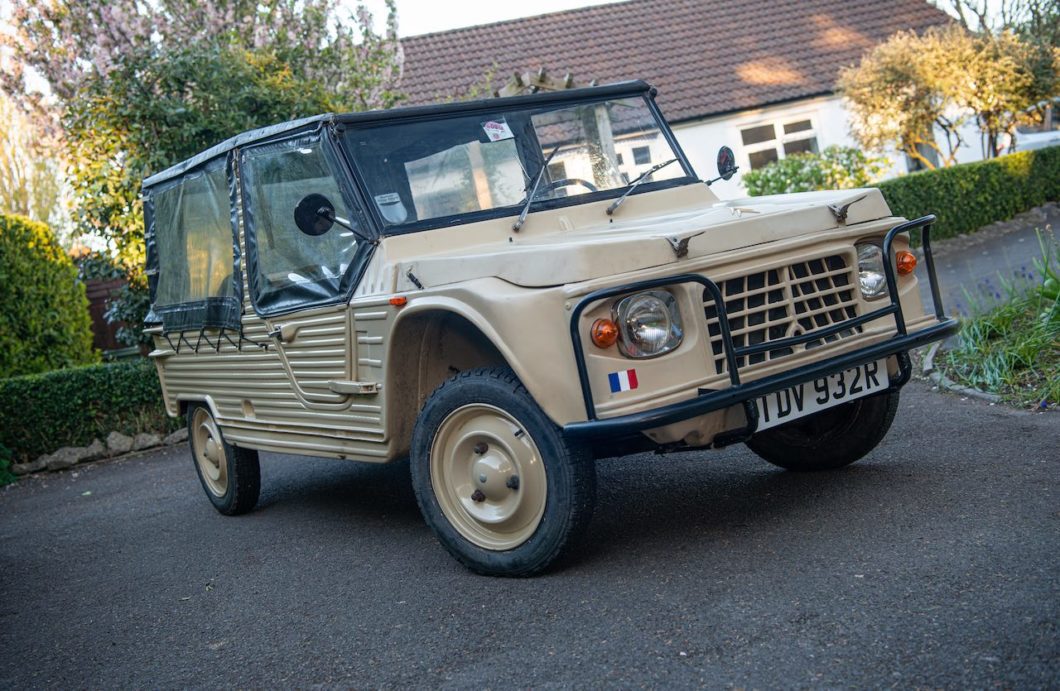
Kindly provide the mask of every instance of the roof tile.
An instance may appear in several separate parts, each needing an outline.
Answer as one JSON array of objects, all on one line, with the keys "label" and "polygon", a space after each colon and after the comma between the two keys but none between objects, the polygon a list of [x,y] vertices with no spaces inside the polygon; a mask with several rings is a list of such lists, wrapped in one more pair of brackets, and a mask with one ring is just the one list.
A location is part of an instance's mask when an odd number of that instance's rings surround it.
[{"label": "roof tile", "polygon": [[578,84],[644,79],[660,89],[659,104],[671,121],[687,120],[832,92],[840,69],[857,62],[865,51],[898,31],[908,29],[919,31],[951,21],[947,15],[923,0],[630,0],[411,37],[402,40],[406,61],[401,86],[411,105],[481,94],[493,74],[491,88],[501,87],[513,73],[544,68],[556,76],[570,71]]}]

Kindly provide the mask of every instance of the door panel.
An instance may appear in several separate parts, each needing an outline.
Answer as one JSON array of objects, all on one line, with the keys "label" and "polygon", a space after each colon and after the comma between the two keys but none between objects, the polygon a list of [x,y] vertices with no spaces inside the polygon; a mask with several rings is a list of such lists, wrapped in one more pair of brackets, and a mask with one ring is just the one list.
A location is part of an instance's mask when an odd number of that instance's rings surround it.
[{"label": "door panel", "polygon": [[355,346],[352,336],[349,308],[344,305],[323,312],[317,311],[310,315],[289,315],[267,320],[270,335],[299,399],[309,408],[323,403],[326,409],[345,403],[350,398],[350,394],[334,392],[331,383],[348,381],[351,377]]}]

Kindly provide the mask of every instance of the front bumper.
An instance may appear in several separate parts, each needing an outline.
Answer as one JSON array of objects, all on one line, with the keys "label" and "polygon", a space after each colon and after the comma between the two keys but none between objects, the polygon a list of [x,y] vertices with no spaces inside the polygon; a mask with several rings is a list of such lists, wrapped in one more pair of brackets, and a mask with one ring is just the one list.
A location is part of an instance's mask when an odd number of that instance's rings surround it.
[{"label": "front bumper", "polygon": [[[901,233],[917,229],[921,231],[923,250],[937,324],[908,333],[900,301],[894,266],[891,262],[884,263],[890,298],[889,304],[866,314],[823,328],[796,336],[743,347],[735,347],[730,333],[724,298],[717,284],[704,276],[693,274],[680,274],[603,289],[587,295],[573,308],[570,325],[572,341],[587,420],[566,424],[562,431],[571,438],[588,439],[603,437],[613,438],[664,426],[742,404],[748,421],[746,427],[724,433],[715,437],[714,446],[722,446],[746,440],[757,430],[758,416],[754,401],[761,396],[892,355],[898,356],[900,374],[891,386],[892,391],[907,383],[912,371],[907,351],[945,338],[957,331],[958,322],[944,315],[930,242],[930,228],[936,217],[930,215],[895,226],[885,236],[883,247],[885,257],[890,257],[894,238]],[[717,307],[722,340],[731,386],[719,391],[701,389],[695,398],[641,412],[602,419],[597,417],[579,328],[580,316],[587,307],[600,300],[628,293],[687,282],[699,283],[711,294]],[[885,341],[823,360],[799,366],[771,376],[745,383],[741,382],[737,358],[782,347],[799,345],[835,334],[890,315],[895,319],[896,335]]]}]

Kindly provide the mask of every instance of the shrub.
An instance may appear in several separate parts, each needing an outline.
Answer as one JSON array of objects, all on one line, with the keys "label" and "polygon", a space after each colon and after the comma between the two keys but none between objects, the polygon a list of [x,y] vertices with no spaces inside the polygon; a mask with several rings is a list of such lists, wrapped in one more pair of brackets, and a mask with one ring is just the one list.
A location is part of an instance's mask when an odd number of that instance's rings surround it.
[{"label": "shrub", "polygon": [[993,159],[929,171],[917,172],[877,184],[894,214],[912,219],[931,213],[939,217],[931,237],[937,239],[969,233],[996,221],[1004,220],[1043,203],[1060,199],[1060,145],[1037,150],[1020,152]]},{"label": "shrub", "polygon": [[149,431],[164,432],[179,427],[179,421],[168,418],[165,412],[159,381],[153,365],[142,360],[96,365],[0,380],[0,443],[12,450],[17,458],[23,462],[65,446],[82,446],[115,430],[127,434]]},{"label": "shrub", "polygon": [[0,214],[0,378],[89,363],[97,360],[92,348],[91,323],[84,286],[77,281],[77,269],[59,245],[50,229],[43,224],[18,216]]},{"label": "shrub", "polygon": [[770,164],[758,170],[749,171],[743,175],[742,180],[750,196],[833,189],[848,189],[866,186],[878,178],[883,172],[886,159],[877,157],[868,157],[860,150],[847,147],[829,146],[821,154],[811,153],[793,154]]},{"label": "shrub", "polygon": [[109,324],[120,324],[116,332],[117,341],[126,346],[149,346],[153,339],[144,332],[144,322],[150,307],[150,295],[146,279],[143,272],[126,274],[127,282],[118,289],[109,301],[104,316]]},{"label": "shrub", "polygon": [[126,273],[122,266],[109,254],[97,251],[90,251],[74,260],[78,268],[78,276],[82,281],[95,280],[108,280],[124,278]]},{"label": "shrub", "polygon": [[12,461],[13,455],[10,450],[2,444],[0,444],[0,486],[6,485],[14,482],[17,478],[11,470]]}]

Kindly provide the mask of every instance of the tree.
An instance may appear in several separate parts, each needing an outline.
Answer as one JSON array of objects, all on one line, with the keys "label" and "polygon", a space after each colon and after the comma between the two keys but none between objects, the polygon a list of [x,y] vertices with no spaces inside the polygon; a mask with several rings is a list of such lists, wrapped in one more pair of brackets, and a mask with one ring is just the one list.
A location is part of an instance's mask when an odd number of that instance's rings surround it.
[{"label": "tree", "polygon": [[[893,146],[930,168],[935,167],[923,151],[934,148],[942,165],[953,165],[962,142],[961,127],[973,118],[983,135],[983,154],[993,158],[1014,144],[1015,128],[1028,110],[1060,90],[1060,48],[1035,44],[1006,29],[996,34],[973,34],[953,24],[918,35],[911,32],[897,34],[868,53],[858,65],[843,71],[838,86],[851,105],[853,134],[864,147],[880,150]],[[946,149],[936,143],[935,130],[942,131]]]},{"label": "tree", "polygon": [[1036,105],[1057,94],[1060,89],[1060,49],[1044,49],[1020,38],[1013,32],[1006,30],[994,36],[979,36],[971,39],[971,46],[968,52],[971,62],[961,82],[955,87],[953,98],[957,104],[975,113],[980,130],[984,136],[983,151],[990,157],[1001,155],[1007,149],[1014,150],[1016,139],[1016,128]]},{"label": "tree", "polygon": [[1055,46],[1060,44],[1060,6],[1053,0],[936,0],[937,6],[953,15],[964,29],[970,33],[995,36],[1006,31],[1014,32],[1034,44],[1040,46]]},{"label": "tree", "polygon": [[[144,3],[137,0],[13,0],[13,34],[3,39],[14,57],[12,67],[0,75],[0,86],[62,135],[71,157],[70,172],[75,194],[77,230],[107,238],[127,262],[140,265],[143,254],[140,182],[144,177],[242,130],[330,110],[359,110],[392,106],[400,99],[394,87],[400,75],[401,50],[396,38],[396,14],[391,0],[384,34],[376,34],[371,15],[361,6],[350,16],[333,0],[223,0],[213,3],[173,0]],[[49,85],[50,98],[34,91],[25,78],[28,69],[40,74]]]},{"label": "tree", "polygon": [[[935,168],[935,162],[926,153],[932,149],[943,166],[955,164],[958,149],[962,143],[961,129],[970,116],[955,109],[947,85],[955,80],[955,63],[945,57],[945,50],[940,47],[946,40],[939,32],[931,32],[922,37],[913,32],[899,32],[865,55],[860,64],[842,71],[838,84],[839,91],[847,98],[851,109],[853,135],[865,149],[881,151],[894,147],[929,168]],[[938,143],[934,134],[937,127],[944,135],[945,148]]]},{"label": "tree", "polygon": [[7,97],[0,93],[0,213],[17,214],[55,226],[62,225],[65,217],[63,205],[63,185],[57,156],[59,148],[53,138],[44,136],[32,120],[19,110]]}]

